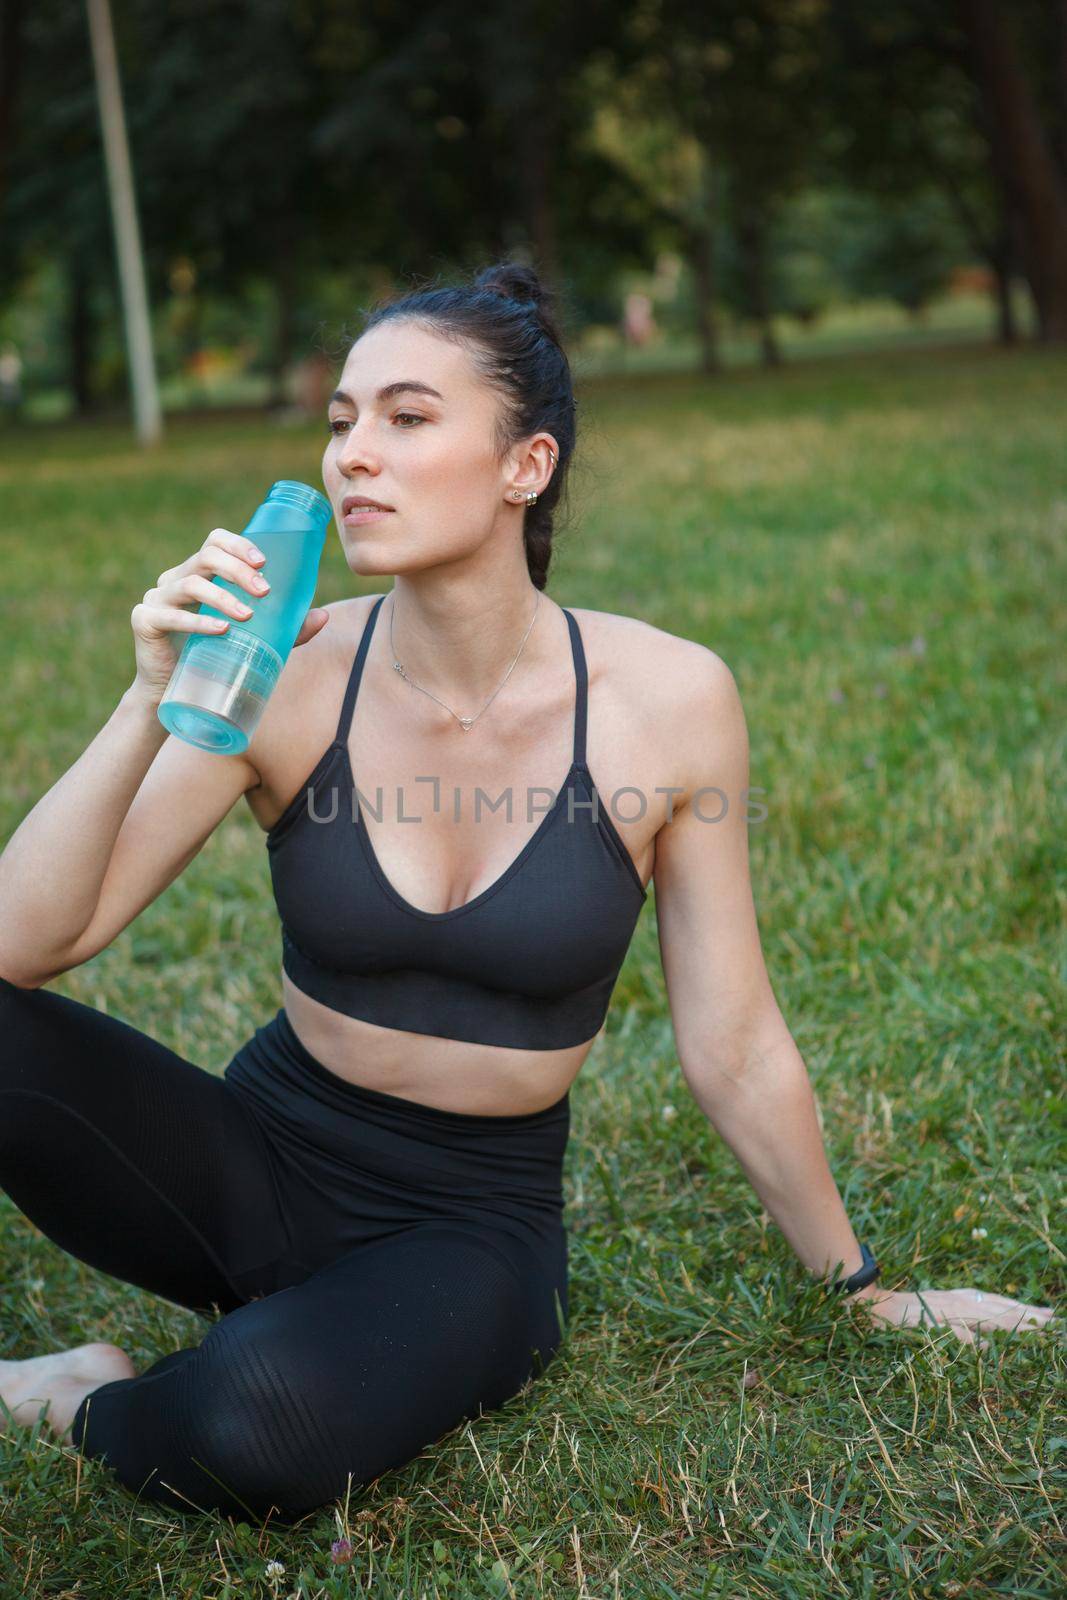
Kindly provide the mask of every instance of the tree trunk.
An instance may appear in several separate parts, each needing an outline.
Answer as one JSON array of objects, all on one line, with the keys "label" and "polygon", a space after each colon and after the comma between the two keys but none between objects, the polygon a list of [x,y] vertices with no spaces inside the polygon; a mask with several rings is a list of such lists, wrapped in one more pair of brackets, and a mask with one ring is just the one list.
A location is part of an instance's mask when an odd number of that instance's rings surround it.
[{"label": "tree trunk", "polygon": [[1010,30],[994,0],[956,0],[957,13],[969,44],[974,76],[984,103],[992,140],[998,145],[998,158],[1024,233],[1024,266],[1038,311],[1040,337],[1045,341],[1067,342],[1067,190],[1042,127]]},{"label": "tree trunk", "polygon": [[1015,346],[1018,342],[1018,332],[1015,322],[1011,296],[1012,276],[1009,252],[997,250],[994,256],[993,264],[997,313],[998,341],[1003,346]]},{"label": "tree trunk", "polygon": [[288,225],[283,221],[280,232],[280,242],[273,282],[275,293],[275,333],[270,372],[270,391],[267,404],[270,409],[282,409],[287,404],[286,379],[292,361],[295,342],[295,328],[297,297],[297,277],[292,235]]},{"label": "tree trunk", "polygon": [[767,258],[767,217],[761,202],[742,197],[738,210],[738,232],[740,249],[745,263],[748,285],[749,311],[759,330],[762,364],[768,368],[782,365],[782,356],[773,330],[768,283]]},{"label": "tree trunk", "polygon": [[6,193],[13,135],[15,107],[18,95],[22,54],[22,24],[24,12],[24,0],[0,0],[0,207],[2,207]]},{"label": "tree trunk", "polygon": [[974,250],[989,266],[995,277],[995,293],[997,310],[998,342],[1007,345],[1016,344],[1017,336],[1010,293],[1014,265],[1018,256],[1012,227],[1011,198],[999,158],[999,147],[988,126],[984,127],[990,162],[996,181],[995,185],[999,215],[997,232],[991,235],[966,195],[949,162],[942,160],[933,141],[927,136],[920,117],[913,109],[915,135],[923,161],[934,182],[944,190]]},{"label": "tree trunk", "polygon": [[699,213],[697,222],[689,232],[689,252],[696,290],[696,319],[701,351],[701,370],[708,376],[722,370],[715,305],[716,284],[715,251],[718,212],[716,201],[715,166],[712,152],[707,145],[700,143]]},{"label": "tree trunk", "polygon": [[1015,317],[1011,293],[1013,281],[1021,258],[1021,242],[1019,220],[1014,210],[1011,189],[1005,173],[997,167],[997,228],[987,254],[996,278],[995,294],[997,310],[998,342],[1005,346],[1015,346],[1019,341],[1019,332]]},{"label": "tree trunk", "polygon": [[711,375],[722,371],[714,304],[715,283],[714,264],[714,233],[710,217],[704,225],[694,227],[686,233],[687,249],[695,287],[695,316],[701,355],[701,369],[704,374]]},{"label": "tree trunk", "polygon": [[538,83],[535,97],[523,103],[517,128],[522,180],[522,219],[528,234],[533,256],[533,265],[539,276],[556,298],[557,317],[564,340],[570,336],[569,312],[561,293],[557,224],[551,178],[557,155],[558,111],[554,84]]},{"label": "tree trunk", "polygon": [[1059,0],[1058,82],[1059,86],[1058,120],[1053,132],[1053,150],[1062,180],[1067,184],[1067,0]]},{"label": "tree trunk", "polygon": [[558,276],[558,259],[555,217],[550,191],[550,163],[546,140],[542,136],[542,129],[539,124],[536,129],[537,136],[530,141],[528,152],[527,182],[528,186],[528,222],[538,270],[549,283],[556,285]]},{"label": "tree trunk", "polygon": [[91,301],[91,281],[82,257],[75,250],[68,258],[68,274],[67,342],[69,361],[68,374],[76,415],[86,417],[95,410],[95,399],[92,387],[92,368],[94,337],[93,311]]}]

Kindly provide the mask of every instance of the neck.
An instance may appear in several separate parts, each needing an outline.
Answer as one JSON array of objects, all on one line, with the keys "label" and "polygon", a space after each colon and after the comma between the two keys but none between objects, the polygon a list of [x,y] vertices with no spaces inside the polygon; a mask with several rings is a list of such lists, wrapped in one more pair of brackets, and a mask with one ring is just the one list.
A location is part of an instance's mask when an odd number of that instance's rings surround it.
[{"label": "neck", "polygon": [[459,714],[474,714],[499,686],[526,638],[513,677],[539,667],[547,631],[538,626],[547,604],[525,573],[522,581],[505,590],[497,588],[488,594],[467,590],[444,590],[438,585],[422,585],[408,578],[397,578],[383,608],[382,622],[392,627],[393,648],[406,673],[423,688],[440,697]]}]

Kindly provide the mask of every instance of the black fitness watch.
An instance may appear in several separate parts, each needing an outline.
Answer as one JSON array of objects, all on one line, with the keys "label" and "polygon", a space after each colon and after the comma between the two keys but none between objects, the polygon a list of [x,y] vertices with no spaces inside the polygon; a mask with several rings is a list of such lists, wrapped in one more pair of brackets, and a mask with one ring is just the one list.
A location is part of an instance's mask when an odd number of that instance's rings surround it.
[{"label": "black fitness watch", "polygon": [[874,1256],[866,1244],[861,1242],[862,1265],[846,1278],[836,1279],[830,1287],[845,1294],[851,1294],[875,1281],[880,1275],[880,1268]]}]

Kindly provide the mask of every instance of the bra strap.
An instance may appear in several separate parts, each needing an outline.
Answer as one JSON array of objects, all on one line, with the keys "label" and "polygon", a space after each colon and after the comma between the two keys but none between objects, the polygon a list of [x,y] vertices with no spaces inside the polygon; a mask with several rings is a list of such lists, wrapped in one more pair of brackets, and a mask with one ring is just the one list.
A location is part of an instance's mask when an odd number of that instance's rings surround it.
[{"label": "bra strap", "polygon": [[362,634],[348,682],[335,738],[335,743],[346,743],[366,657],[378,613],[386,596],[383,594],[372,608]]},{"label": "bra strap", "polygon": [[569,628],[576,681],[573,763],[585,767],[586,751],[587,700],[588,680],[586,660],[580,631],[575,618],[566,608],[562,608]]}]

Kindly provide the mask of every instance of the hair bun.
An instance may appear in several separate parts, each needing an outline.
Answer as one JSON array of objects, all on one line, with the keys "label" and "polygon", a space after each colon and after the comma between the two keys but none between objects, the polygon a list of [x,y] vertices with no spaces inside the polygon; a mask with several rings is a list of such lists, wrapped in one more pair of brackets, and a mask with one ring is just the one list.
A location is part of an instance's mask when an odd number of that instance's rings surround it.
[{"label": "hair bun", "polygon": [[479,272],[474,281],[475,289],[494,294],[522,305],[532,305],[537,312],[542,329],[556,343],[562,345],[560,328],[557,319],[554,293],[541,280],[533,268],[521,262],[505,261],[492,264]]},{"label": "hair bun", "polygon": [[478,289],[495,293],[522,303],[531,303],[540,308],[546,301],[548,295],[536,272],[529,266],[515,262],[501,262],[484,269],[477,276],[474,286]]}]

